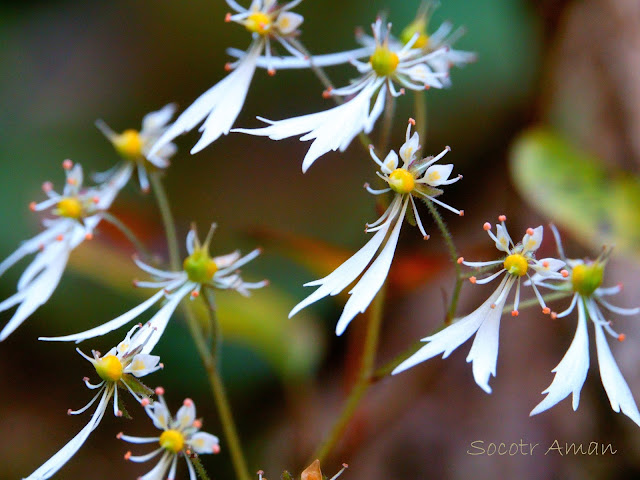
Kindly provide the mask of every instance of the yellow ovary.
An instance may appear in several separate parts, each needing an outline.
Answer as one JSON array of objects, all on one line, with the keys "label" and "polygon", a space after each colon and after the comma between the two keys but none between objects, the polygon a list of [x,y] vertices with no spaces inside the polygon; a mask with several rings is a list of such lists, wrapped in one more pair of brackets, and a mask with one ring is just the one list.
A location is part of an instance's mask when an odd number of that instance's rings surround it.
[{"label": "yellow ovary", "polygon": [[507,257],[504,262],[504,267],[510,274],[521,277],[525,275],[528,269],[528,261],[523,255],[519,254],[512,254]]},{"label": "yellow ovary", "polygon": [[245,22],[246,29],[254,33],[257,33],[263,35],[269,32],[272,25],[272,21],[271,17],[263,13],[258,11],[250,14]]},{"label": "yellow ovary", "polygon": [[114,355],[106,355],[106,356],[96,361],[95,367],[96,371],[101,378],[106,381],[115,382],[120,380],[123,374],[123,366],[119,359]]},{"label": "yellow ovary", "polygon": [[389,176],[389,184],[392,189],[396,192],[401,194],[405,194],[409,193],[413,191],[415,187],[415,179],[413,175],[408,171],[402,168],[398,168],[392,172]]},{"label": "yellow ovary", "polygon": [[128,129],[121,134],[116,136],[113,141],[114,146],[123,157],[133,160],[137,159],[143,156],[142,151],[143,143],[138,131],[132,129]]},{"label": "yellow ovary", "polygon": [[77,219],[81,218],[83,214],[83,208],[81,202],[77,198],[73,197],[69,197],[63,199],[58,202],[57,207],[57,214],[61,216],[70,218]]},{"label": "yellow ovary", "polygon": [[377,47],[373,54],[370,58],[370,62],[373,70],[380,76],[384,77],[389,75],[395,71],[399,63],[399,57],[393,52],[386,47]]},{"label": "yellow ovary", "polygon": [[184,447],[185,440],[183,434],[176,430],[165,430],[161,435],[159,440],[159,444],[165,449],[175,453],[181,452]]},{"label": "yellow ovary", "polygon": [[574,291],[584,296],[591,296],[598,287],[602,284],[604,272],[604,265],[596,262],[596,263],[589,265],[580,264],[574,267],[572,271],[571,278],[572,286]]}]

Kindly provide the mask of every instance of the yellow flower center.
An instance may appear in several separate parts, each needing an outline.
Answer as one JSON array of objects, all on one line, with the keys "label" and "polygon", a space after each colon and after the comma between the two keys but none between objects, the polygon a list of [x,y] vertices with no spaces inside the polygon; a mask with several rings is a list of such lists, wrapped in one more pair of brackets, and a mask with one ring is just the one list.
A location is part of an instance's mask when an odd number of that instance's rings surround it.
[{"label": "yellow flower center", "polygon": [[387,76],[395,71],[399,63],[399,57],[385,46],[381,46],[376,48],[373,54],[370,58],[370,62],[373,70],[380,76]]},{"label": "yellow flower center", "polygon": [[591,296],[598,287],[602,284],[604,272],[604,265],[597,262],[590,265],[581,264],[574,267],[572,271],[571,279],[573,290],[583,296]]},{"label": "yellow flower center", "polygon": [[183,266],[184,270],[187,274],[189,279],[193,282],[202,284],[210,281],[218,270],[218,266],[216,264],[209,256],[205,250],[197,250],[183,261]]},{"label": "yellow flower center", "polygon": [[116,136],[113,142],[114,145],[119,154],[128,159],[135,160],[143,156],[142,150],[143,142],[138,131],[132,129],[128,129],[121,134]]},{"label": "yellow flower center", "polygon": [[393,171],[389,176],[389,185],[393,191],[401,194],[405,194],[409,193],[413,191],[415,186],[415,179],[413,175],[405,169],[399,168]]},{"label": "yellow flower center", "polygon": [[83,208],[81,202],[77,198],[73,197],[64,198],[58,202],[57,207],[57,211],[56,213],[60,216],[76,219],[82,218],[83,212]]},{"label": "yellow flower center", "polygon": [[528,269],[528,261],[523,255],[519,254],[512,254],[507,257],[504,262],[504,268],[511,274],[516,276],[521,277],[525,275]]},{"label": "yellow flower center", "polygon": [[419,35],[417,39],[412,48],[417,48],[421,49],[426,47],[429,42],[429,37],[426,32],[426,20],[423,18],[418,18],[404,29],[400,36],[401,41],[405,44],[407,44],[417,32]]},{"label": "yellow flower center", "polygon": [[171,451],[175,453],[182,451],[185,441],[184,437],[182,433],[176,430],[165,430],[161,435],[159,440],[159,444],[165,449]]},{"label": "yellow flower center", "polygon": [[114,355],[107,355],[104,357],[96,361],[95,368],[97,373],[104,381],[116,382],[121,379],[123,372],[123,366],[119,359]]},{"label": "yellow flower center", "polygon": [[264,13],[258,11],[253,13],[249,15],[245,23],[245,26],[248,31],[262,35],[264,35],[270,31],[272,24],[272,18]]}]

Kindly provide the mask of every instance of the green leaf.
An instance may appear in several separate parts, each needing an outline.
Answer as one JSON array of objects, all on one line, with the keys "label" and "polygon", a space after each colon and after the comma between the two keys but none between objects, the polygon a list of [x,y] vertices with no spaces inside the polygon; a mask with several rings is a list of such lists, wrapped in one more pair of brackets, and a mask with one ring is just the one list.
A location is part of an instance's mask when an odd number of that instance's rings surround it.
[{"label": "green leaf", "polygon": [[627,172],[605,165],[601,159],[574,146],[549,128],[536,128],[523,133],[514,145],[511,154],[511,165],[514,182],[522,197],[533,207],[549,218],[553,222],[570,231],[576,239],[596,250],[604,244],[614,244],[619,249],[640,257],[640,180]]}]

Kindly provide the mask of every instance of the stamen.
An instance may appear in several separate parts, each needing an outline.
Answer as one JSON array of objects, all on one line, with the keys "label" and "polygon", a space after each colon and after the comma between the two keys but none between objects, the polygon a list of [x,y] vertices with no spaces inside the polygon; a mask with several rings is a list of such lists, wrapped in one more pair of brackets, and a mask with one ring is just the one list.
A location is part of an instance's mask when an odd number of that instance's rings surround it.
[{"label": "stamen", "polygon": [[42,190],[46,193],[50,192],[53,188],[53,186],[52,182],[48,181],[47,181],[42,184]]},{"label": "stamen", "polygon": [[413,118],[409,118],[408,123],[412,125],[413,126],[417,125],[416,124],[415,120]]},{"label": "stamen", "polygon": [[557,313],[552,311],[550,315],[550,318],[553,320],[557,319],[558,315]]},{"label": "stamen", "polygon": [[464,256],[463,258],[462,256],[457,259],[457,264],[462,264],[464,260]]},{"label": "stamen", "polygon": [[124,459],[127,461],[129,461],[132,455],[132,452],[131,451],[127,451],[124,456]]},{"label": "stamen", "polygon": [[165,391],[163,387],[159,386],[155,388],[155,394],[158,395],[164,395]]},{"label": "stamen", "polygon": [[619,334],[617,338],[617,340],[621,342],[625,341],[626,337],[626,335],[624,334]]},{"label": "stamen", "polygon": [[487,222],[485,222],[483,226],[483,228],[486,232],[487,231],[491,230],[491,224]]},{"label": "stamen", "polygon": [[70,170],[73,166],[73,162],[69,159],[67,159],[63,161],[62,166],[65,170]]},{"label": "stamen", "polygon": [[217,454],[220,453],[220,446],[218,444],[214,444],[212,448],[212,452],[213,454]]},{"label": "stamen", "polygon": [[227,23],[231,22],[231,18],[232,14],[231,13],[227,13],[225,16],[225,20],[223,20]]},{"label": "stamen", "polygon": [[477,280],[478,279],[474,276],[470,276],[472,277],[469,277],[469,281],[473,284],[475,284]]},{"label": "stamen", "polygon": [[569,272],[565,269],[564,269],[560,271],[560,274],[563,276],[561,277],[567,278],[569,276]]},{"label": "stamen", "polygon": [[141,406],[145,407],[149,405],[150,404],[150,400],[146,397],[142,399],[140,403],[141,405]]},{"label": "stamen", "polygon": [[504,215],[500,215],[498,218],[499,221],[502,222],[506,221],[507,217]]},{"label": "stamen", "polygon": [[526,233],[529,235],[533,235],[534,233],[534,232],[533,228],[529,228],[531,227],[527,228]]}]

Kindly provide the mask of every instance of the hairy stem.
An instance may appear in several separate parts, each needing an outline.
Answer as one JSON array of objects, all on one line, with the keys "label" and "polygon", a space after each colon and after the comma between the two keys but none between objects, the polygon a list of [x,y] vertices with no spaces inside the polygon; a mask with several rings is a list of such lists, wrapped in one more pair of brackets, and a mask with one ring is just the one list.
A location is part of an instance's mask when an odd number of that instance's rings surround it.
[{"label": "hairy stem", "polygon": [[313,457],[322,463],[337,443],[341,439],[361,400],[371,384],[371,380],[374,369],[375,360],[384,310],[384,304],[386,285],[380,289],[373,302],[368,318],[368,322],[358,377],[344,405],[342,412],[336,420],[327,437],[317,450]]},{"label": "hairy stem", "polygon": [[[234,468],[239,480],[251,480],[236,428],[223,383],[217,368],[216,356],[208,347],[199,323],[188,300],[182,302],[182,308],[186,318],[188,327],[206,372],[223,429]],[[158,174],[151,174],[150,177],[153,191],[156,197],[163,221],[168,245],[170,266],[175,272],[180,270],[180,255],[175,225],[166,193]],[[215,324],[215,316],[211,319]]]},{"label": "hairy stem", "polygon": [[446,314],[444,322],[445,326],[450,325],[456,313],[459,296],[463,281],[461,268],[457,261],[459,257],[458,252],[453,241],[453,238],[443,219],[432,202],[427,201],[426,204],[432,216],[439,228],[446,244],[455,269],[456,276],[453,293],[451,299],[450,305]]},{"label": "hairy stem", "polygon": [[105,210],[101,215],[103,219],[118,229],[133,245],[137,251],[142,257],[145,262],[149,262],[152,258],[151,252],[147,249],[143,243],[128,226],[115,216]]}]

